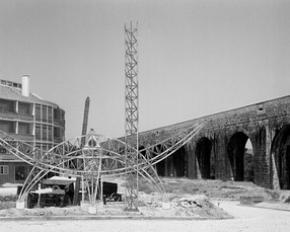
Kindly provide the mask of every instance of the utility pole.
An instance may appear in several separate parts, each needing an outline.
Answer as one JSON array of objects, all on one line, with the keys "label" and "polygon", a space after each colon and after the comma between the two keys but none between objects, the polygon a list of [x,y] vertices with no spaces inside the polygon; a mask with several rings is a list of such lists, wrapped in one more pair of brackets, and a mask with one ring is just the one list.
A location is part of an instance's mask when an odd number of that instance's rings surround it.
[{"label": "utility pole", "polygon": [[[138,130],[139,122],[139,117],[138,108],[139,104],[138,91],[138,68],[137,37],[137,33],[138,31],[137,26],[137,22],[134,27],[131,21],[130,24],[124,26],[125,32],[125,137],[126,149],[125,147],[126,164],[125,164],[127,168],[133,167],[134,165],[138,164],[139,142],[139,128]],[[128,174],[127,181],[127,210],[138,210],[138,175],[138,171],[132,171]],[[136,150],[133,149],[135,146]]]}]

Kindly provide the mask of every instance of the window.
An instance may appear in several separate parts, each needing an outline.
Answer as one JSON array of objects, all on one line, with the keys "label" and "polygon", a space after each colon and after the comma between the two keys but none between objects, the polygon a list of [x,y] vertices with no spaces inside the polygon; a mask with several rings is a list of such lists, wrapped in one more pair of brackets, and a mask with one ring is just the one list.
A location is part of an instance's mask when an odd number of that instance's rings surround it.
[{"label": "window", "polygon": [[47,112],[47,106],[44,106],[43,104],[42,109],[42,120],[43,122],[47,122],[48,120],[48,118],[47,115],[48,117]]},{"label": "window", "polygon": [[52,107],[48,107],[48,122],[50,122],[51,124],[53,117],[53,112]]},{"label": "window", "polygon": [[56,108],[55,110],[54,108],[54,119],[58,121],[60,120],[64,120],[65,112],[61,109],[60,108]]},{"label": "window", "polygon": [[9,171],[9,169],[8,165],[0,165],[0,175],[8,175]]},{"label": "window", "polygon": [[48,126],[46,125],[42,125],[42,140],[47,140],[48,138]]},{"label": "window", "polygon": [[37,140],[41,140],[41,125],[40,124],[36,124],[35,129],[35,135]]},{"label": "window", "polygon": [[0,146],[0,153],[5,154],[7,153],[7,151],[4,147]]},{"label": "window", "polygon": [[53,140],[53,137],[52,126],[48,126],[48,140],[51,141]]},{"label": "window", "polygon": [[0,120],[0,130],[1,130],[7,133],[15,133],[15,122],[9,121]]},{"label": "window", "polygon": [[30,115],[32,114],[31,109],[31,104],[27,103],[19,102],[18,106],[18,110],[19,114],[24,115]]},{"label": "window", "polygon": [[15,103],[16,102],[7,100],[1,99],[0,100],[0,112],[5,113],[14,113],[15,111]]},{"label": "window", "polygon": [[60,128],[56,127],[54,127],[54,137],[56,138],[60,138]]},{"label": "window", "polygon": [[28,175],[28,174],[30,170],[31,169],[27,166],[16,166],[15,169],[15,180],[17,181],[21,181],[25,180]]},{"label": "window", "polygon": [[58,120],[59,118],[59,110],[58,109],[54,109],[54,120]]},{"label": "window", "polygon": [[28,123],[20,123],[19,121],[18,134],[23,135],[28,135],[32,134],[30,132],[30,124]]},{"label": "window", "polygon": [[61,120],[64,120],[65,118],[65,111],[61,110]]},{"label": "window", "polygon": [[41,105],[40,104],[36,104],[35,107],[35,113],[36,121],[40,121],[41,119]]}]

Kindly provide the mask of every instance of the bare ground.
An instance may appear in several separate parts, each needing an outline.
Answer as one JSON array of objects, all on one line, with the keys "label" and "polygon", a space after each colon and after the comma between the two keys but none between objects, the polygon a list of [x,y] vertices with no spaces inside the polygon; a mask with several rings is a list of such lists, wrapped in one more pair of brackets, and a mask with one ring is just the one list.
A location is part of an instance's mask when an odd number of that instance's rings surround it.
[{"label": "bare ground", "polygon": [[[243,196],[260,196],[267,202],[271,202],[276,201],[276,206],[280,204],[279,201],[280,192],[262,188],[250,182],[238,182],[215,180],[193,180],[185,178],[161,178],[167,193],[164,195],[157,194],[151,184],[149,184],[141,180],[139,186],[140,190],[139,199],[139,211],[136,215],[150,217],[184,217],[203,218],[218,219],[231,217],[228,213],[211,203],[213,201],[220,202],[232,200],[238,200]],[[15,209],[15,202],[7,200],[9,196],[2,196],[2,202],[0,198],[0,217],[39,216],[67,216],[88,215],[88,210],[77,207],[57,208],[53,207],[33,209],[19,210]],[[97,215],[104,216],[113,216],[120,215],[125,216],[129,213],[123,212],[125,207],[124,203],[110,203],[105,206],[99,206],[97,209]],[[124,179],[113,179],[120,184],[119,191],[124,194]],[[282,204],[281,208],[289,208],[287,204]]]},{"label": "bare ground", "polygon": [[[260,187],[251,182],[236,182],[232,181],[212,180],[196,180],[185,178],[161,178],[167,193],[180,194],[203,194],[212,199],[236,200],[240,200],[240,196],[262,196],[266,201],[271,200],[279,200],[280,192]],[[140,190],[149,193],[153,190],[152,185],[144,182],[140,186]]]},{"label": "bare ground", "polygon": [[57,232],[73,231],[75,232],[84,231],[89,232],[98,231],[107,232],[111,231],[126,232],[145,232],[149,231],[154,232],[171,232],[179,231],[188,232],[192,231],[205,232],[282,232],[288,232],[290,227],[290,214],[289,212],[241,206],[237,202],[231,201],[221,201],[220,206],[235,217],[234,219],[220,220],[138,220],[132,220],[128,219],[116,220],[80,220],[50,221],[43,220],[31,221],[0,221],[0,232],[19,232],[20,230],[24,232],[48,232],[52,231]]}]

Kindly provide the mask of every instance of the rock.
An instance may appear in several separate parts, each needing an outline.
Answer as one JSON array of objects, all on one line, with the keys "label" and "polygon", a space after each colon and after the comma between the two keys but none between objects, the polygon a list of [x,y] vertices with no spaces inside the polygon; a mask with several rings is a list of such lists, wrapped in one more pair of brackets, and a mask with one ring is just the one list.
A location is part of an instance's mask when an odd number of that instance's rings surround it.
[{"label": "rock", "polygon": [[284,190],[282,191],[281,191],[280,195],[279,200],[285,203],[290,203],[290,191]]}]

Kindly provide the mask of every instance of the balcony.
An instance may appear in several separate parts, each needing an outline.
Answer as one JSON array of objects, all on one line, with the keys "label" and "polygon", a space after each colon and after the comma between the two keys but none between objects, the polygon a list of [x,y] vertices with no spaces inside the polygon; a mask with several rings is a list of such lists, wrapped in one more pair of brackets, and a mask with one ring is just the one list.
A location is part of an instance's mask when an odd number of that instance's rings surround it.
[{"label": "balcony", "polygon": [[32,121],[33,121],[33,116],[31,115],[25,115],[19,114],[12,112],[2,112],[4,111],[0,112],[0,119],[11,120],[15,121],[15,120]]},{"label": "balcony", "polygon": [[9,136],[13,137],[15,140],[20,141],[33,142],[34,138],[34,136],[30,134],[22,135],[13,133],[9,133]]}]

